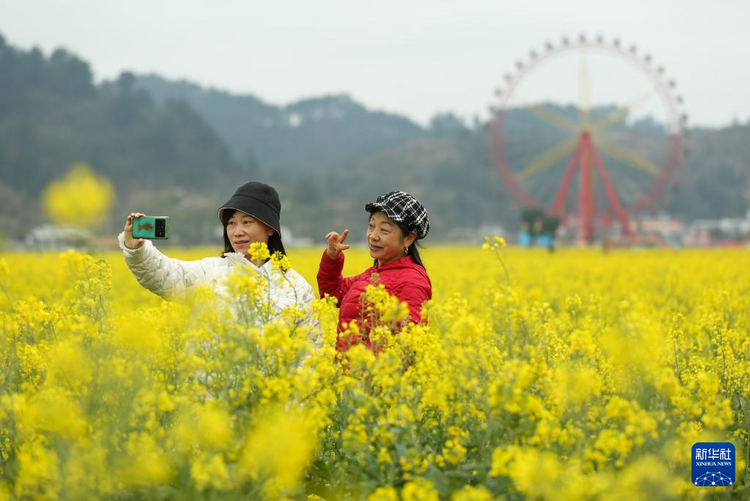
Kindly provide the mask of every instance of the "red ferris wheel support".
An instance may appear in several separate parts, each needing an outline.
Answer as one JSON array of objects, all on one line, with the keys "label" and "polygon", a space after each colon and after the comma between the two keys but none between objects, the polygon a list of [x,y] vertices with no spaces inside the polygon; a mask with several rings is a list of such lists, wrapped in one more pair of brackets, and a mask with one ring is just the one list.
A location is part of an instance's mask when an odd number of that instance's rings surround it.
[{"label": "red ferris wheel support", "polygon": [[604,185],[608,202],[619,220],[625,234],[628,238],[632,238],[633,234],[629,218],[619,199],[601,158],[595,148],[588,131],[582,131],[579,136],[577,145],[550,210],[551,214],[558,217],[564,217],[563,211],[568,192],[576,173],[579,172],[578,212],[578,232],[579,238],[582,242],[589,243],[593,240],[595,224],[597,217],[594,190],[594,182],[593,169],[595,169]]}]

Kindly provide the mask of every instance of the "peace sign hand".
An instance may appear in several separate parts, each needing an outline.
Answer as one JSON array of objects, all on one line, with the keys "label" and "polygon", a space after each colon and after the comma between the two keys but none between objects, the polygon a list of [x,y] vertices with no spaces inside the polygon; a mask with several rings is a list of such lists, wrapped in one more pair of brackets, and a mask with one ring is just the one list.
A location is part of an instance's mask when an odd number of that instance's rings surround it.
[{"label": "peace sign hand", "polygon": [[334,260],[338,259],[342,251],[349,249],[349,245],[343,244],[349,234],[349,230],[345,229],[340,236],[337,232],[331,232],[326,235],[326,239],[328,243],[326,251],[328,257]]}]

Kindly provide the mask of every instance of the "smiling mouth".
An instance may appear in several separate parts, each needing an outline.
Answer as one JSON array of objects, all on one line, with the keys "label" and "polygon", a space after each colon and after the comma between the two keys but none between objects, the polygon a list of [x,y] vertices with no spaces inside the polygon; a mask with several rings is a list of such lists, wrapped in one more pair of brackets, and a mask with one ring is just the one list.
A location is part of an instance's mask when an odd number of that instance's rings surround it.
[{"label": "smiling mouth", "polygon": [[237,245],[243,245],[248,243],[249,241],[242,240],[240,241],[234,241],[234,244]]}]

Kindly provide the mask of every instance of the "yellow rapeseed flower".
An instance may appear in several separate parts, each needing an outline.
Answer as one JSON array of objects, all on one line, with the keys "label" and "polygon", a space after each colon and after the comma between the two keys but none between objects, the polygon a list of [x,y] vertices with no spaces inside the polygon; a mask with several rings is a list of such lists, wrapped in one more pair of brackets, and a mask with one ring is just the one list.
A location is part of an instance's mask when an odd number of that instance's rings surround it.
[{"label": "yellow rapeseed flower", "polygon": [[297,487],[311,459],[315,449],[315,442],[308,432],[303,416],[292,411],[278,409],[263,416],[247,436],[247,441],[238,464],[241,476],[257,481],[263,482],[265,495],[270,498],[276,497]]}]

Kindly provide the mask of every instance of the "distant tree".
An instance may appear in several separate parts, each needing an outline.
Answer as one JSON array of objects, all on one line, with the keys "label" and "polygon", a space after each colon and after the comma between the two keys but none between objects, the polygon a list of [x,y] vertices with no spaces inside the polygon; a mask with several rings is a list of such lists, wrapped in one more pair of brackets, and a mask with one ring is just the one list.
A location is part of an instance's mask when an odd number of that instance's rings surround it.
[{"label": "distant tree", "polygon": [[50,74],[52,78],[49,80],[54,89],[69,98],[80,98],[93,96],[95,92],[91,70],[87,63],[62,49],[57,49],[52,54],[47,63],[51,71]]},{"label": "distant tree", "polygon": [[121,91],[128,93],[132,91],[136,83],[136,77],[132,72],[126,71],[120,74],[117,81],[117,84]]},{"label": "distant tree", "polygon": [[546,215],[543,223],[542,232],[544,234],[554,237],[561,223],[560,219],[556,216]]},{"label": "distant tree", "polygon": [[433,116],[430,121],[430,131],[437,135],[453,135],[458,133],[467,132],[468,128],[463,120],[463,119],[452,113],[440,113]]},{"label": "distant tree", "polygon": [[42,193],[42,201],[44,210],[48,218],[57,224],[88,229],[95,228],[103,223],[115,198],[115,190],[108,178],[96,174],[88,164],[80,162],[73,165],[62,180],[53,181]]},{"label": "distant tree", "polygon": [[532,237],[536,237],[542,235],[554,236],[560,224],[560,218],[550,215],[540,208],[527,208],[521,214],[521,224],[528,228]]}]

